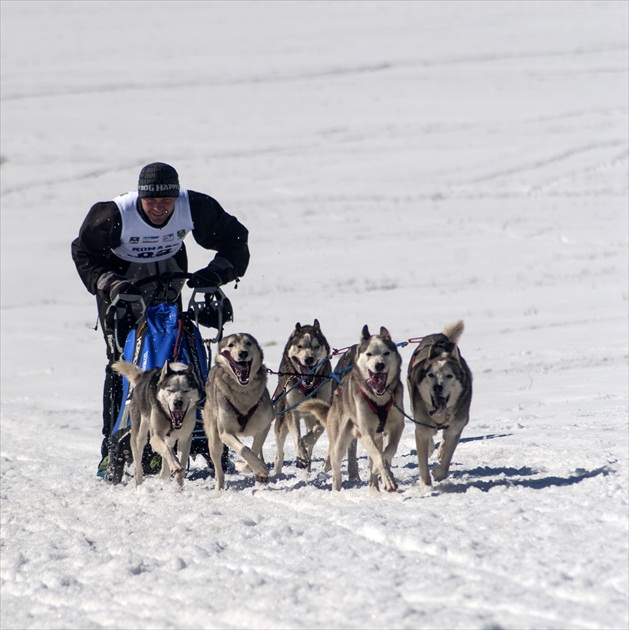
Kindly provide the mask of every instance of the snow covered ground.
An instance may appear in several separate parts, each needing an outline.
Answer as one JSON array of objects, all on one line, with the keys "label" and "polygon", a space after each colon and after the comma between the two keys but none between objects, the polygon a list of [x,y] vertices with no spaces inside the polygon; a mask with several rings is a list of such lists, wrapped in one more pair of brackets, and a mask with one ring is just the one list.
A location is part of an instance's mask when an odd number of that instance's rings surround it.
[{"label": "snow covered ground", "polygon": [[[627,235],[628,197],[628,3],[622,2],[15,2],[2,1],[2,226],[1,627],[17,628],[626,628],[628,621]],[[236,291],[228,287],[237,319],[226,332],[249,331],[263,344],[267,366],[277,370],[282,348],[295,323],[319,320],[333,348],[357,342],[363,324],[388,327],[396,341],[440,331],[451,320],[465,319],[461,348],[476,378],[471,420],[454,458],[451,478],[420,494],[412,426],[407,426],[393,469],[400,491],[375,497],[364,483],[333,494],[321,467],[327,440],[322,438],[311,475],[297,469],[289,442],[284,476],[262,488],[245,475],[229,475],[227,492],[217,495],[211,478],[191,481],[181,493],[151,477],[142,488],[106,485],[95,476],[100,444],[100,402],[105,355],[100,331],[94,333],[95,309],[70,259],[70,244],[91,204],[135,187],[141,166],[157,159],[175,165],[185,187],[210,193],[251,229],[252,266]],[[204,266],[208,256],[189,239],[191,267]],[[271,433],[264,452],[272,463],[276,447]],[[406,366],[413,344],[400,349]]]}]

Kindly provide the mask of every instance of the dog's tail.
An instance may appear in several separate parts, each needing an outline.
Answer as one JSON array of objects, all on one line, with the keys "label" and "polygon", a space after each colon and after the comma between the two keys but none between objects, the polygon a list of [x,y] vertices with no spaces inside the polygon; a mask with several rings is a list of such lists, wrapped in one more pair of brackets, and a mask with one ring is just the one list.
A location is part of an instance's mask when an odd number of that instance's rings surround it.
[{"label": "dog's tail", "polygon": [[112,364],[112,369],[116,372],[126,377],[133,388],[137,385],[141,376],[144,372],[141,368],[134,364],[123,360],[119,360]]},{"label": "dog's tail", "polygon": [[328,411],[330,407],[328,404],[318,399],[308,399],[299,405],[299,411],[306,412],[313,414],[320,423],[324,426],[326,425]]},{"label": "dog's tail", "polygon": [[464,323],[462,319],[456,322],[448,325],[444,328],[443,333],[453,344],[458,345],[458,342],[461,336],[464,331]]}]

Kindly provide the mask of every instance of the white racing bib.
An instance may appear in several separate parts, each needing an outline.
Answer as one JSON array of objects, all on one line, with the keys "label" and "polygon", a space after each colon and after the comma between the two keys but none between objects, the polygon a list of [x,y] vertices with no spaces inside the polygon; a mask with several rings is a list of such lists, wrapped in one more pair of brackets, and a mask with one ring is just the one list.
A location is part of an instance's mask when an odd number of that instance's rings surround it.
[{"label": "white racing bib", "polygon": [[179,251],[187,234],[194,228],[187,189],[182,189],[176,201],[174,211],[167,223],[161,227],[155,227],[145,222],[137,209],[138,192],[130,192],[113,199],[120,210],[122,222],[121,245],[113,250],[115,255],[128,262],[153,262],[170,258]]}]

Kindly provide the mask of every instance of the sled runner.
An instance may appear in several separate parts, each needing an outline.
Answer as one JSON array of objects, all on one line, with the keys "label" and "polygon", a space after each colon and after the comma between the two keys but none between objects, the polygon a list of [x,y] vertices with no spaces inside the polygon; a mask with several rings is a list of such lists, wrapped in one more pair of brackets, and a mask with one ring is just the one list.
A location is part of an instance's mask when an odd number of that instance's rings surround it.
[{"label": "sled runner", "polygon": [[[211,363],[210,343],[216,343],[222,339],[224,323],[234,320],[230,301],[219,287],[201,287],[193,289],[186,311],[182,311],[180,295],[175,302],[165,302],[147,308],[143,297],[122,295],[110,305],[106,316],[113,329],[113,341],[121,358],[134,364],[145,370],[163,366],[166,361],[192,365],[198,381],[204,386]],[[104,477],[107,482],[118,485],[122,479],[125,467],[133,461],[130,445],[130,401],[133,394],[127,379],[122,377],[122,396],[118,400],[115,393],[111,394],[112,415],[116,420],[110,436],[107,466]],[[195,459],[200,454],[209,467],[213,469],[202,421],[201,410],[205,401],[205,392],[203,387],[203,397],[197,410],[197,421],[193,434],[190,458]],[[187,273],[172,273],[159,276],[148,277],[134,283],[139,288],[150,283],[172,284],[181,289],[182,281],[192,276]],[[142,461],[145,474],[157,473],[161,465],[159,458],[147,443]],[[216,329],[215,338],[204,341],[199,330],[199,325]],[[136,321],[122,344],[120,332],[124,327],[122,322]],[[223,468],[227,468],[228,456],[223,452]]]}]

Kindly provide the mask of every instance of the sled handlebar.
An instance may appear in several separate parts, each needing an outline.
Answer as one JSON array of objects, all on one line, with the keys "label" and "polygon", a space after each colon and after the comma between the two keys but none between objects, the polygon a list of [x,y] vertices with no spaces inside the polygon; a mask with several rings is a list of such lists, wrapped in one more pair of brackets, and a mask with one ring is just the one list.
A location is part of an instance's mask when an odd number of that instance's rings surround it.
[{"label": "sled handlebar", "polygon": [[[160,274],[148,276],[135,281],[131,281],[138,288],[153,282],[163,284],[169,283],[174,280],[187,280],[192,278],[195,274],[188,272],[165,272]],[[218,289],[219,287],[215,285],[213,285],[206,287],[201,287],[204,292]]]},{"label": "sled handlebar", "polygon": [[[194,318],[195,324],[199,327],[199,313],[208,305],[216,311],[216,323],[208,327],[217,328],[217,334],[214,339],[210,339],[211,344],[221,340],[223,335],[223,326],[225,322],[223,311],[223,304],[229,301],[218,285],[194,287],[186,309]],[[114,316],[114,325],[117,330],[118,318],[131,311],[135,320],[139,321],[145,316],[147,305],[144,295],[131,295],[119,294],[112,302],[108,310],[113,308]],[[152,283],[157,283],[159,288],[156,295],[160,288],[167,288],[173,280],[186,280],[192,278],[194,274],[187,272],[166,272],[161,274],[149,276],[133,281],[134,286],[139,289]],[[117,347],[119,345],[117,331],[115,335]],[[178,288],[178,298],[181,292]]]}]

